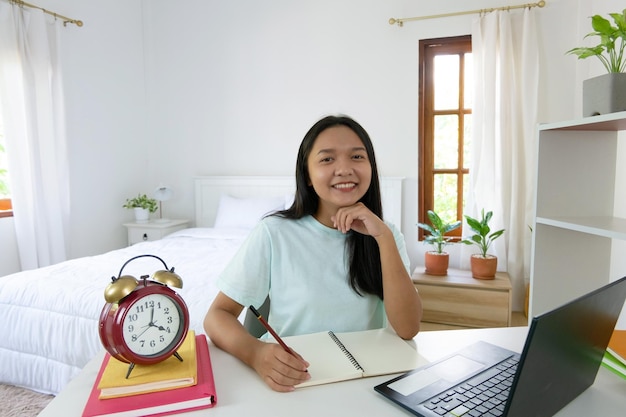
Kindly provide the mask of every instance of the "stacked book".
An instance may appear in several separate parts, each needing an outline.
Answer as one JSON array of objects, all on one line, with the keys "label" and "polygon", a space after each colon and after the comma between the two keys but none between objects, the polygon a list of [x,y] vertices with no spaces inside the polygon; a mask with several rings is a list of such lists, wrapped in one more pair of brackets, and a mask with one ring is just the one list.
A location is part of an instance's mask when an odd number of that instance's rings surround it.
[{"label": "stacked book", "polygon": [[602,361],[602,365],[623,378],[626,379],[626,330],[616,330],[614,331]]},{"label": "stacked book", "polygon": [[182,362],[174,357],[153,365],[136,365],[127,380],[126,375],[129,364],[118,361],[107,353],[104,358],[93,387],[83,412],[82,417],[121,417],[144,416],[161,416],[211,407],[216,404],[216,392],[206,336],[190,331],[185,340],[178,350],[178,354],[183,358]]}]

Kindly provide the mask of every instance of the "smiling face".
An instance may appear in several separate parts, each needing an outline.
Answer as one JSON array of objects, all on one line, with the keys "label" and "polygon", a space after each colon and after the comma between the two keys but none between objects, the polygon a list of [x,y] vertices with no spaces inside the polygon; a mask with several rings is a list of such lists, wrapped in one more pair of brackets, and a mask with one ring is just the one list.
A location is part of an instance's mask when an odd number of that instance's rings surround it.
[{"label": "smiling face", "polygon": [[326,129],[319,134],[315,141],[307,159],[309,181],[319,198],[319,205],[315,215],[316,219],[327,226],[332,227],[331,217],[341,207],[351,206],[359,201],[369,189],[372,176],[372,169],[366,148],[361,140],[353,130],[343,124]]}]

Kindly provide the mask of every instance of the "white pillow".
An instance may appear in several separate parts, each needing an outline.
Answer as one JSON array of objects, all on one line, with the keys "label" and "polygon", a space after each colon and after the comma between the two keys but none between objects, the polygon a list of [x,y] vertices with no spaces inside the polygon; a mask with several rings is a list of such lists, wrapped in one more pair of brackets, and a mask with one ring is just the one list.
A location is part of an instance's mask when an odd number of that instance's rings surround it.
[{"label": "white pillow", "polygon": [[250,230],[249,229],[233,228],[222,228],[218,229],[212,228],[188,228],[177,231],[165,236],[163,239],[171,239],[180,237],[187,238],[185,237],[204,239],[235,239],[245,237],[249,234]]},{"label": "white pillow", "polygon": [[285,205],[285,196],[273,197],[245,198],[238,198],[227,195],[222,195],[219,204],[214,225],[215,228],[236,228],[251,229],[266,215],[274,211],[283,209]]}]

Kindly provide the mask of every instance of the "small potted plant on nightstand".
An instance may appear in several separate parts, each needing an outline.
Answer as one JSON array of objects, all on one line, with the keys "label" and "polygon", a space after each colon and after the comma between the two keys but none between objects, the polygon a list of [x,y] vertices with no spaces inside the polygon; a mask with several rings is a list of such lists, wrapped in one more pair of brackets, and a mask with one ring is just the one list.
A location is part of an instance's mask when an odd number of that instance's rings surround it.
[{"label": "small potted plant on nightstand", "polygon": [[430,234],[424,237],[424,242],[433,245],[434,250],[425,253],[425,273],[431,275],[437,275],[442,276],[447,274],[449,262],[449,254],[443,250],[444,246],[450,243],[451,238],[445,234],[460,227],[462,222],[458,221],[451,223],[446,223],[436,212],[429,210],[427,214],[431,224],[423,223],[418,223],[418,227],[428,232]]},{"label": "small potted plant on nightstand", "polygon": [[125,208],[134,210],[135,218],[136,222],[141,223],[148,222],[150,213],[155,213],[158,207],[157,200],[150,198],[148,198],[146,194],[138,194],[138,196],[130,199],[127,199],[125,204],[122,206]]},{"label": "small potted plant on nightstand", "polygon": [[485,214],[484,209],[481,212],[481,220],[475,219],[465,214],[466,221],[474,233],[470,238],[462,240],[461,243],[471,245],[475,245],[480,249],[480,253],[474,254],[470,258],[471,265],[472,277],[479,279],[494,279],[497,268],[497,257],[494,255],[486,254],[493,242],[504,233],[504,229],[492,232],[488,224],[494,214],[490,211]]}]

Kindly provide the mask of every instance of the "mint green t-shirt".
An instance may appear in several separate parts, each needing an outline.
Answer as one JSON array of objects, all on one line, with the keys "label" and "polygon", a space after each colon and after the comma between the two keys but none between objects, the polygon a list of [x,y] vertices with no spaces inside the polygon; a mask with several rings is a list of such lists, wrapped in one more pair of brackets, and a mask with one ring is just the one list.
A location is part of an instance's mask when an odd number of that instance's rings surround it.
[{"label": "mint green t-shirt", "polygon": [[[280,336],[285,336],[325,331],[346,332],[386,327],[386,317],[382,300],[371,294],[358,295],[349,285],[348,266],[345,244],[347,236],[337,230],[325,226],[309,215],[297,220],[287,219],[273,216],[263,219],[253,230],[229,264],[219,276],[217,286],[226,295],[247,308],[250,304],[259,307],[269,293],[271,301],[268,322]],[[403,236],[394,225],[387,223],[392,231],[405,267],[409,272],[410,266]]]}]

